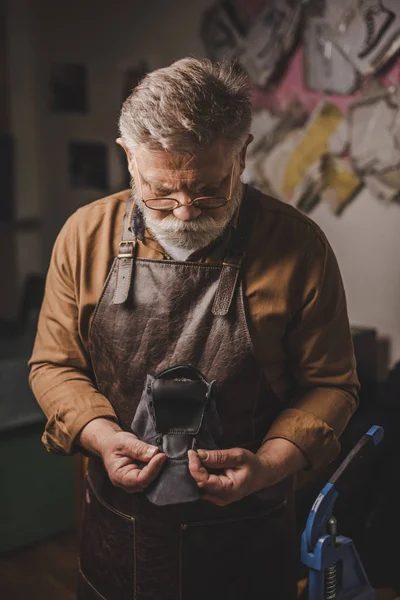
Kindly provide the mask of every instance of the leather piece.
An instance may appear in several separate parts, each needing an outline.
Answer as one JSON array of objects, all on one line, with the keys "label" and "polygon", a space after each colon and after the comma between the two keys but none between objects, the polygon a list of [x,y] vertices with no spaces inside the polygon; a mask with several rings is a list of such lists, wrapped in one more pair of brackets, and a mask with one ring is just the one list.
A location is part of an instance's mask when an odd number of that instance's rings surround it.
[{"label": "leather piece", "polygon": [[162,471],[157,479],[146,489],[145,494],[148,499],[155,505],[159,506],[180,505],[184,503],[197,502],[201,499],[203,492],[199,489],[188,468],[188,458],[173,459],[169,457],[166,462]]},{"label": "leather piece", "polygon": [[206,401],[206,390],[203,383],[198,381],[164,380],[155,378],[152,384],[152,402],[155,414],[155,425],[160,433],[184,432],[190,434],[196,434],[199,430],[202,423]]},{"label": "leather piece", "polygon": [[193,435],[173,434],[163,435],[162,444],[162,450],[169,458],[174,459],[185,459],[187,455],[187,450],[192,447],[193,439]]},{"label": "leather piece", "polygon": [[[132,432],[140,439],[151,444],[156,443],[166,455],[167,459],[159,476],[145,491],[147,497],[152,503],[161,506],[199,501],[203,495],[193,478],[188,468],[187,451],[191,448],[217,449],[222,432],[214,395],[212,391],[214,382],[208,382],[204,376],[192,367],[180,365],[154,376],[148,375],[136,413],[131,426]],[[171,374],[185,375],[171,380]]]}]

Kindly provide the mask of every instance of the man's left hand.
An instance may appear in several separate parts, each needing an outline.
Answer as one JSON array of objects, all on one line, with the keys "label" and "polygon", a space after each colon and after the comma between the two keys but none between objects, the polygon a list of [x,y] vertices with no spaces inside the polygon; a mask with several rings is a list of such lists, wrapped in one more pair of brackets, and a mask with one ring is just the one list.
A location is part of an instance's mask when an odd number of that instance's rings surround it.
[{"label": "man's left hand", "polygon": [[[194,451],[189,449],[189,470],[199,486],[205,493],[203,498],[219,506],[223,506],[239,500],[248,495],[271,485],[273,481],[269,482],[268,469],[258,456],[242,447],[222,450],[202,450]],[[213,474],[208,472],[206,467],[222,469],[220,474]]]},{"label": "man's left hand", "polygon": [[[269,440],[262,445],[256,454],[242,448],[235,448],[219,450],[189,450],[189,470],[200,488],[204,490],[204,499],[220,506],[226,505],[239,500],[246,496],[273,485],[306,467],[308,462],[302,451],[289,441],[281,438]],[[209,473],[206,469],[221,469],[221,473],[217,474]]]}]

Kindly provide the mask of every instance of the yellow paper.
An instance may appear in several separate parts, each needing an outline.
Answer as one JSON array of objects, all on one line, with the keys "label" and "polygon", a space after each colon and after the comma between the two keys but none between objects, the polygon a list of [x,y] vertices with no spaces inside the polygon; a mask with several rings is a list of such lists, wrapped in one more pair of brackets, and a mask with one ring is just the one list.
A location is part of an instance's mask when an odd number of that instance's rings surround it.
[{"label": "yellow paper", "polygon": [[332,103],[324,103],[318,107],[310,118],[310,120],[296,147],[287,162],[284,176],[283,191],[285,198],[291,198],[296,188],[301,182],[311,165],[328,152],[328,143],[331,136],[337,129],[343,119],[341,112]]}]

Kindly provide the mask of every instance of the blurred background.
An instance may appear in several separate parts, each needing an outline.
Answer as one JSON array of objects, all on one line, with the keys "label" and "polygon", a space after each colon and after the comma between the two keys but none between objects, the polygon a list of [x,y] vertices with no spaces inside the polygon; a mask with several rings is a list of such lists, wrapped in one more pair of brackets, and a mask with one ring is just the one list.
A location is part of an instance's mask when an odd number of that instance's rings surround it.
[{"label": "blurred background", "polygon": [[[321,226],[336,253],[344,281],[362,389],[360,407],[343,437],[342,458],[371,424],[383,424],[387,434],[372,466],[357,480],[338,508],[344,533],[355,538],[374,585],[399,589],[400,551],[390,545],[400,533],[397,517],[400,361],[400,0],[230,0],[225,2],[169,0],[127,1],[79,0],[0,0],[0,276],[0,597],[8,600],[30,598],[73,598],[83,468],[79,458],[50,456],[39,442],[45,421],[27,386],[27,369],[52,245],[63,223],[76,208],[128,186],[127,169],[120,148],[116,145],[118,112],[124,99],[146,73],[187,55],[237,58],[253,83],[253,136],[244,179],[264,191],[300,208]],[[299,530],[318,490],[330,474],[324,471],[314,482],[305,482],[298,493]]]}]

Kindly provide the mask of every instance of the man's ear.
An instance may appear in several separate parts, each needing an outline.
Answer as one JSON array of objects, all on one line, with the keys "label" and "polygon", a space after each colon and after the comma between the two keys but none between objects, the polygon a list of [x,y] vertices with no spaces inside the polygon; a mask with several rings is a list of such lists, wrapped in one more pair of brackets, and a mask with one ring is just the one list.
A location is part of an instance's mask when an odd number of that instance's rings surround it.
[{"label": "man's ear", "polygon": [[253,141],[254,137],[252,134],[249,134],[243,147],[240,153],[239,157],[240,161],[241,173],[242,173],[245,167],[245,159],[248,145]]},{"label": "man's ear", "polygon": [[125,152],[127,157],[128,163],[129,169],[133,158],[132,154],[128,147],[126,145],[122,138],[117,138],[116,141],[116,143],[122,147]]}]

